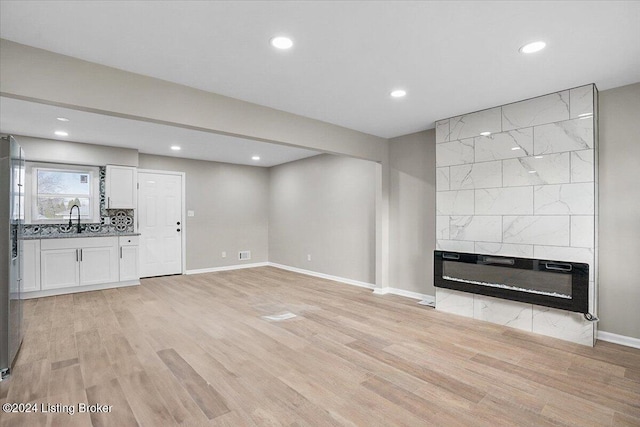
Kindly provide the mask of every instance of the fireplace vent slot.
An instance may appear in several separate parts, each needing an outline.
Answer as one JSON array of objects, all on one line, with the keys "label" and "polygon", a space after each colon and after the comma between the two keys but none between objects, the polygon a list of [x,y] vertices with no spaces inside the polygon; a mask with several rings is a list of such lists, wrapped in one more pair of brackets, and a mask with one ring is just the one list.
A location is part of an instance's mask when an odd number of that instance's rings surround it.
[{"label": "fireplace vent slot", "polygon": [[490,256],[483,256],[482,260],[486,263],[498,264],[507,265],[513,265],[515,264],[515,260],[511,258],[501,258]]},{"label": "fireplace vent slot", "polygon": [[545,265],[546,269],[551,270],[562,271],[569,272],[573,269],[571,264],[563,263],[552,263],[546,262]]}]

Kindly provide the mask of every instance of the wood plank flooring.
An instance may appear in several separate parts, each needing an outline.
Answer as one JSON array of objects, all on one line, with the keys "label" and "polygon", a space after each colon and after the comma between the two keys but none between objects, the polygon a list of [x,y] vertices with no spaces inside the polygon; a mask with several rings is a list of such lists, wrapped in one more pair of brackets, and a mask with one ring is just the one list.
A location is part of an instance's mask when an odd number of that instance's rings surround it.
[{"label": "wood plank flooring", "polygon": [[[187,276],[174,276],[142,280],[141,286],[29,300],[25,304],[26,336],[12,379],[0,383],[0,403],[14,402],[71,405],[76,411],[73,415],[63,412],[12,414],[0,413],[0,427],[29,426],[391,426],[640,426],[640,351],[600,341],[591,348],[439,312],[398,296],[375,296],[369,290],[280,270],[272,267]],[[111,405],[110,413],[77,413],[77,403]],[[282,321],[267,321],[262,316],[292,312],[298,317]]]}]

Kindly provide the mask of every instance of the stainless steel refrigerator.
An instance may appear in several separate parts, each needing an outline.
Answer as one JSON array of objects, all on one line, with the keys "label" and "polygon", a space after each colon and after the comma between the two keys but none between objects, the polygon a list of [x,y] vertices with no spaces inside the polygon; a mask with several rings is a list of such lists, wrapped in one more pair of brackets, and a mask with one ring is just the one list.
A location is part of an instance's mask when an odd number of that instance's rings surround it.
[{"label": "stainless steel refrigerator", "polygon": [[23,334],[23,312],[21,294],[23,273],[22,250],[22,231],[24,219],[24,185],[25,167],[23,150],[12,136],[0,138],[0,380],[4,379],[9,375],[22,342]]}]

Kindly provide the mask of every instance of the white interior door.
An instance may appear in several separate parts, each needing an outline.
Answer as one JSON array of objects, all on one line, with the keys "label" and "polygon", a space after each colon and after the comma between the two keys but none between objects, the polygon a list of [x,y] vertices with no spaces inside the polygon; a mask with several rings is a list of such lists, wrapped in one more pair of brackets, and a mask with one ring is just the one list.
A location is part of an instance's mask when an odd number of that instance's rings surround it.
[{"label": "white interior door", "polygon": [[140,244],[140,277],[147,277],[176,274],[182,274],[182,231],[183,225],[182,210],[183,188],[181,175],[157,172],[138,172],[138,179],[139,184],[138,197]]}]

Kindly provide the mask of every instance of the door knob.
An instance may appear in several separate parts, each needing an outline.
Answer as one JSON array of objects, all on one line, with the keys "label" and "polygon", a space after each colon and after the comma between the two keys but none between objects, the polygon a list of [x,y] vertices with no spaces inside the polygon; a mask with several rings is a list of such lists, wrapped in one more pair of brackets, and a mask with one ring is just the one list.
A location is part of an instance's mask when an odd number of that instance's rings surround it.
[{"label": "door knob", "polygon": [[179,228],[178,227],[177,232],[180,232],[182,230]]},{"label": "door knob", "polygon": [[180,221],[179,222],[178,220],[177,225],[180,225]]}]

